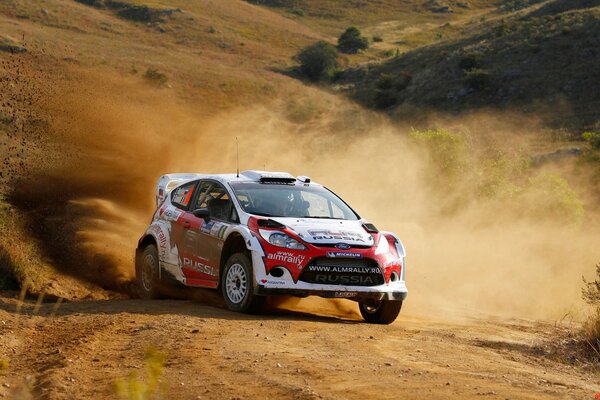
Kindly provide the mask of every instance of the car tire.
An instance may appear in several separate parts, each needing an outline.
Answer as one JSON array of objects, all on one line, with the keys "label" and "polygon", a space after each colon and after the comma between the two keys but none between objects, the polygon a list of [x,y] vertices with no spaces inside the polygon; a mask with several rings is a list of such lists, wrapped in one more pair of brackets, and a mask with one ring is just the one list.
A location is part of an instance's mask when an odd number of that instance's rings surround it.
[{"label": "car tire", "polygon": [[220,285],[224,299],[229,310],[239,312],[252,314],[259,313],[262,309],[265,300],[265,296],[258,296],[254,294],[254,281],[252,263],[248,255],[244,253],[235,253],[227,261],[223,270]]},{"label": "car tire", "polygon": [[138,285],[138,292],[141,298],[146,299],[154,299],[158,298],[160,293],[159,270],[159,264],[158,251],[156,245],[147,245],[142,252],[138,267],[136,272],[136,276]]},{"label": "car tire", "polygon": [[359,309],[362,316],[366,322],[377,324],[390,324],[395,321],[400,312],[403,301],[381,300],[374,303],[372,302],[367,303],[361,302],[359,304]]}]

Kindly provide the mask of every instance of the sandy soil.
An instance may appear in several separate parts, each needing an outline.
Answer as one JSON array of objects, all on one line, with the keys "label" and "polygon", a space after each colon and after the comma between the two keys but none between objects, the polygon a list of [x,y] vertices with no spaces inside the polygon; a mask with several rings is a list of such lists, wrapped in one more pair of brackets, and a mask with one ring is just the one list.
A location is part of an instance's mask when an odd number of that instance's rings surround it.
[{"label": "sandy soil", "polygon": [[11,397],[29,381],[35,397],[44,399],[115,398],[114,383],[134,372],[144,377],[144,351],[152,345],[168,356],[161,378],[165,385],[165,398],[192,399],[236,399],[273,398],[312,399],[416,398],[549,399],[553,398],[592,399],[600,390],[598,379],[589,373],[545,358],[538,344],[552,337],[555,328],[550,324],[523,320],[505,320],[488,317],[451,320],[403,314],[390,327],[364,324],[355,313],[328,311],[326,302],[320,300],[297,305],[296,309],[309,309],[313,312],[290,311],[281,305],[260,316],[241,315],[224,310],[216,297],[199,300],[118,300],[63,303],[54,313],[55,303],[45,303],[36,311],[34,302],[26,304],[17,312],[18,300],[0,296],[0,358],[9,360],[10,366],[0,378],[0,397]]}]

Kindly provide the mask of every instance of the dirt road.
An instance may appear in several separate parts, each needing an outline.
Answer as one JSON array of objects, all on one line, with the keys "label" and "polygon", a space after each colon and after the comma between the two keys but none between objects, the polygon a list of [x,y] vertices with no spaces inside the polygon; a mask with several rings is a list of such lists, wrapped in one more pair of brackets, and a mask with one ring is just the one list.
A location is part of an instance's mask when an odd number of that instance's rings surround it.
[{"label": "dirt road", "polygon": [[44,303],[34,316],[34,303],[27,303],[18,314],[16,299],[0,297],[0,358],[10,361],[9,369],[0,378],[0,397],[11,397],[29,375],[35,397],[50,399],[93,398],[117,398],[113,388],[115,382],[135,372],[144,377],[144,351],[152,345],[168,356],[160,378],[165,383],[166,399],[238,399],[273,398],[311,399],[420,398],[544,399],[557,398],[592,399],[600,389],[597,378],[575,368],[550,360],[539,345],[550,338],[555,329],[552,325],[522,320],[468,319],[449,321],[404,314],[391,326],[376,326],[363,323],[352,313],[325,316],[325,301],[311,302],[312,313],[287,310],[281,306],[262,316],[239,315],[225,310],[213,299],[209,301],[173,300],[148,301],[136,300],[88,301],[62,304],[52,317],[54,303]]}]

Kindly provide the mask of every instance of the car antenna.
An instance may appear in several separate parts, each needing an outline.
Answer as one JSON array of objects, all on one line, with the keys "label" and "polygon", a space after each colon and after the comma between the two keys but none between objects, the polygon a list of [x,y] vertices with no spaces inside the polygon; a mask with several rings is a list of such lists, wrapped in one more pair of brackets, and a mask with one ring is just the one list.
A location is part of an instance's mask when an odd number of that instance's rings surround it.
[{"label": "car antenna", "polygon": [[236,173],[237,171],[236,177],[239,178],[239,147],[238,138],[236,135]]}]

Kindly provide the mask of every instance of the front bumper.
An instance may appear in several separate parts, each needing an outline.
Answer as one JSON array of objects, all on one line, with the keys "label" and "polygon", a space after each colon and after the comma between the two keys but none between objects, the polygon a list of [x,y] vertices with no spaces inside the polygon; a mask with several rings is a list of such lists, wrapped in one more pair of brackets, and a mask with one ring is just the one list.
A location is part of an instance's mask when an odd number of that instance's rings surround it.
[{"label": "front bumper", "polygon": [[357,301],[372,300],[378,301],[383,300],[403,301],[407,296],[407,291],[390,291],[386,292],[364,291],[353,291],[353,290],[340,287],[340,290],[327,290],[305,289],[272,288],[262,285],[258,285],[255,289],[255,294],[260,295],[288,295],[298,297],[317,296],[325,298],[343,298]]}]

